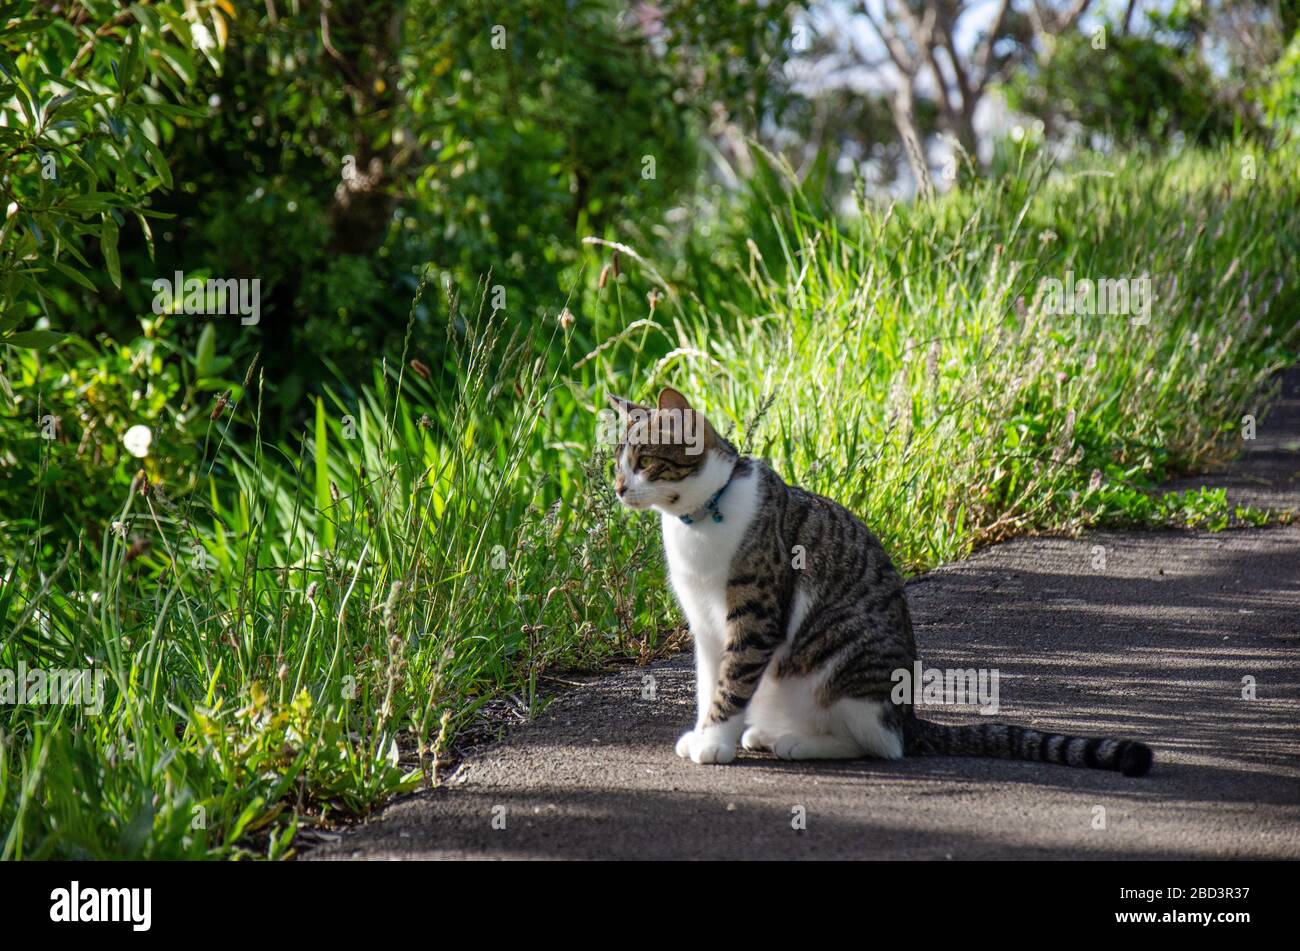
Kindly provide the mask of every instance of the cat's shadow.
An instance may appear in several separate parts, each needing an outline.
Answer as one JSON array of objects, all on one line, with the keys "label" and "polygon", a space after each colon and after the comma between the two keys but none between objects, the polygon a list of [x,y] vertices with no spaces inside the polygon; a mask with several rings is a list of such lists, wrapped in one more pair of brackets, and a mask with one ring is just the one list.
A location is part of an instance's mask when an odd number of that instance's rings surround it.
[{"label": "cat's shadow", "polygon": [[1275,775],[1244,762],[1241,768],[1216,767],[1182,762],[1162,761],[1157,750],[1157,763],[1147,776],[1132,778],[1113,771],[1082,769],[1029,761],[968,757],[913,757],[895,761],[867,758],[847,760],[782,760],[770,754],[747,750],[726,766],[712,767],[686,763],[674,757],[683,769],[722,769],[835,784],[861,783],[865,790],[891,795],[903,790],[912,795],[943,797],[977,795],[997,785],[1026,786],[1063,792],[1096,793],[1183,808],[1195,803],[1300,806],[1300,781],[1293,786],[1279,784]]}]

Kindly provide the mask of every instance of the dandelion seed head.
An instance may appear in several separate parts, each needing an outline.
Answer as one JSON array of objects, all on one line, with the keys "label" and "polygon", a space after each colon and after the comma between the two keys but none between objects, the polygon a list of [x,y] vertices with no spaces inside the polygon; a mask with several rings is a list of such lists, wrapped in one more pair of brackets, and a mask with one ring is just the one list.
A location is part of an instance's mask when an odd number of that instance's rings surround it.
[{"label": "dandelion seed head", "polygon": [[151,430],[146,425],[138,424],[129,428],[123,437],[123,442],[128,452],[136,458],[144,458],[148,454],[152,439]]}]

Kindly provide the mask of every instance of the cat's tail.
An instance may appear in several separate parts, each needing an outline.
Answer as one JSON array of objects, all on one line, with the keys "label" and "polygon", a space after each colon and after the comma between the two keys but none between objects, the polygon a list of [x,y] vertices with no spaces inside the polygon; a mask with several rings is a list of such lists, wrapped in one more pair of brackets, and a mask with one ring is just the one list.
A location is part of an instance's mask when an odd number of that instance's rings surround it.
[{"label": "cat's tail", "polygon": [[1153,764],[1153,752],[1145,743],[1111,738],[1092,738],[1044,732],[1012,725],[989,722],[951,726],[924,720],[912,716],[904,729],[906,755],[941,755],[1009,758],[1116,771],[1130,777],[1144,776]]}]

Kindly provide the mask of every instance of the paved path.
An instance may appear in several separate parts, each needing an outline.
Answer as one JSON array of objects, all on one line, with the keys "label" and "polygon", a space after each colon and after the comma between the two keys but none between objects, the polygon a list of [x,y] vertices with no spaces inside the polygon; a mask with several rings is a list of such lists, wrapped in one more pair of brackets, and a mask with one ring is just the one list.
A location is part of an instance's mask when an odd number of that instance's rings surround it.
[{"label": "paved path", "polygon": [[[1080,540],[1020,539],[918,578],[908,585],[921,657],[929,666],[999,668],[1002,720],[1046,729],[1144,739],[1156,750],[1156,768],[1145,778],[1030,763],[972,759],[790,763],[746,753],[726,767],[696,766],[674,756],[674,739],[693,721],[693,670],[687,655],[597,678],[560,696],[537,721],[509,730],[503,741],[470,757],[448,785],[397,801],[371,821],[308,853],[309,858],[952,858],[1300,858],[1300,525],[1216,533],[1097,533]],[[1300,374],[1293,374],[1244,459],[1217,476],[1182,483],[1224,485],[1236,502],[1300,508]],[[956,721],[976,716],[949,708],[926,715]],[[1254,677],[1256,700],[1242,700],[1244,677]],[[655,700],[641,699],[645,676],[655,678]],[[1104,571],[1092,567],[1098,545],[1107,551]],[[807,817],[805,830],[791,826],[799,809]]]}]

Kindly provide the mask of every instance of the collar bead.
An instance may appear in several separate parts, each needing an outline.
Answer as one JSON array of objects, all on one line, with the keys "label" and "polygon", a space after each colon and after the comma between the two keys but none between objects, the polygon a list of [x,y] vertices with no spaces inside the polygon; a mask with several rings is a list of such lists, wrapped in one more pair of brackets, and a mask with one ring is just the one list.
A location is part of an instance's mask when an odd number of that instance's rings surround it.
[{"label": "collar bead", "polygon": [[699,509],[694,512],[679,516],[681,521],[687,525],[691,525],[708,515],[713,523],[721,523],[724,517],[718,508],[719,501],[731,483],[734,474],[734,468],[732,473],[728,478],[727,482]]}]

